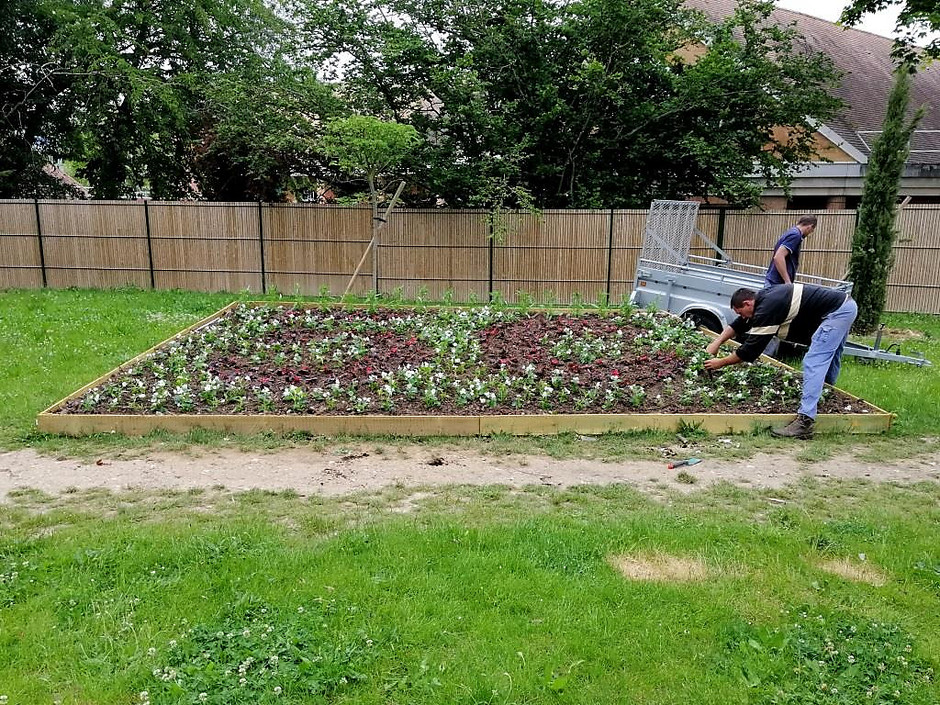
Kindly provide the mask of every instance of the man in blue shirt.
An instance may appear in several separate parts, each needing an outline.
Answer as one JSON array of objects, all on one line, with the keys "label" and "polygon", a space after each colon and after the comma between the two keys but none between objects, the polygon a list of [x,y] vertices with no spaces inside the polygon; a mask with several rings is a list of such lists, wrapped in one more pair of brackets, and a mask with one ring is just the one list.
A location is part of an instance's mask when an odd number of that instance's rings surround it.
[{"label": "man in blue shirt", "polygon": [[781,235],[775,246],[773,255],[765,276],[765,286],[771,286],[793,283],[798,267],[801,246],[804,239],[815,230],[817,223],[816,215],[803,215],[796,224]]}]

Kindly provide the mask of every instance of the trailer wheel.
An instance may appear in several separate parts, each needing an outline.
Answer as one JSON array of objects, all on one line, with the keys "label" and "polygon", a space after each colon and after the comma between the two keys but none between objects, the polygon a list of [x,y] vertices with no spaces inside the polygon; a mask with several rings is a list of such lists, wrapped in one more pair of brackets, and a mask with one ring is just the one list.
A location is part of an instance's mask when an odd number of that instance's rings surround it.
[{"label": "trailer wheel", "polygon": [[703,327],[715,333],[721,333],[723,328],[718,318],[713,314],[707,311],[699,310],[690,310],[681,315],[683,318],[691,321],[698,327]]}]

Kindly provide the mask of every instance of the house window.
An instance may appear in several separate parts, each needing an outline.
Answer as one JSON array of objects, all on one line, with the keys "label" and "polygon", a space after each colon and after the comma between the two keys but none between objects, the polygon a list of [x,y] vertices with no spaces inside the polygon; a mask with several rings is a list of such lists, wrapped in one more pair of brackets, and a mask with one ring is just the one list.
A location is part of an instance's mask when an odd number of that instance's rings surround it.
[{"label": "house window", "polygon": [[830,196],[813,196],[794,196],[787,200],[787,210],[793,210],[807,212],[823,211],[828,209]]}]

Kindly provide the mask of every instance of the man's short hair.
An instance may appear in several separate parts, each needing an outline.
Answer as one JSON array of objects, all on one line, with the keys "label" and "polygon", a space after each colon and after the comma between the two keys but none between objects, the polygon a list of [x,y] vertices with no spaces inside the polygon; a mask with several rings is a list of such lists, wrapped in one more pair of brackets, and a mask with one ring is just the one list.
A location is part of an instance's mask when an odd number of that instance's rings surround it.
[{"label": "man's short hair", "polygon": [[740,307],[747,301],[754,300],[756,295],[755,291],[745,287],[742,287],[735,291],[731,298],[731,306],[734,310]]},{"label": "man's short hair", "polygon": [[815,227],[817,224],[817,217],[814,215],[804,215],[797,220],[797,225],[810,225]]}]

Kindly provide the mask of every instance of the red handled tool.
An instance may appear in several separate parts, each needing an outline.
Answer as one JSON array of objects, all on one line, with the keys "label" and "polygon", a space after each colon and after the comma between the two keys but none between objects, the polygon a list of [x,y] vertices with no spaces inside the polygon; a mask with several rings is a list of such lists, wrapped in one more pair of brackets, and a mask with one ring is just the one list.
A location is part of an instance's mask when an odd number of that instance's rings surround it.
[{"label": "red handled tool", "polygon": [[667,464],[667,469],[670,469],[697,464],[702,461],[698,458],[693,458],[688,459]]}]

